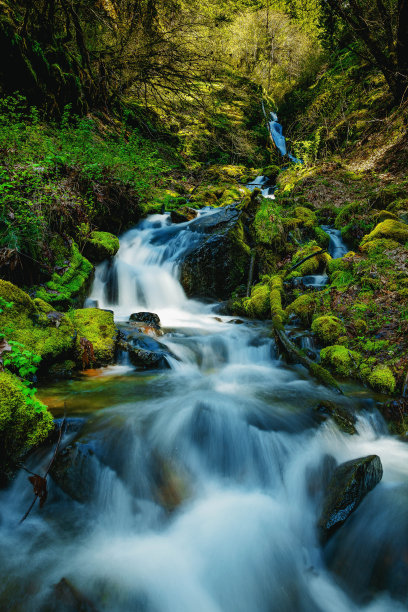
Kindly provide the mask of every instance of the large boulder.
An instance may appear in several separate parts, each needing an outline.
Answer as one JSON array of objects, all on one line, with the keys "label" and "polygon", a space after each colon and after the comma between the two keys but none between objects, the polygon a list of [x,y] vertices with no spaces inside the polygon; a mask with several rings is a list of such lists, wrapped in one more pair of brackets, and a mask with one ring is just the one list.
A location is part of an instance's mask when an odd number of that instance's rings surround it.
[{"label": "large boulder", "polygon": [[345,462],[336,468],[331,478],[323,505],[323,510],[318,523],[321,540],[325,543],[356,509],[364,498],[380,481],[383,474],[383,470],[380,458],[376,455],[372,455]]},{"label": "large boulder", "polygon": [[[68,314],[76,331],[75,352],[75,356],[79,365],[83,365],[93,367],[108,365],[114,361],[116,343],[118,332],[115,326],[113,314],[108,311],[95,308],[89,308],[75,310]],[[92,350],[88,360],[83,358],[88,346],[87,342],[92,345]]]},{"label": "large boulder", "polygon": [[119,249],[119,238],[108,232],[95,231],[90,234],[88,239],[86,240],[84,248],[84,256],[93,263],[99,263],[106,259],[112,258],[116,254]]},{"label": "large boulder", "polygon": [[222,299],[227,299],[237,286],[247,281],[250,262],[250,248],[246,243],[243,221],[241,217],[242,213],[233,206],[228,206],[213,213],[199,218],[189,224],[190,230],[204,234],[203,240],[186,255],[181,265],[181,282],[186,292],[189,297],[206,297]]}]

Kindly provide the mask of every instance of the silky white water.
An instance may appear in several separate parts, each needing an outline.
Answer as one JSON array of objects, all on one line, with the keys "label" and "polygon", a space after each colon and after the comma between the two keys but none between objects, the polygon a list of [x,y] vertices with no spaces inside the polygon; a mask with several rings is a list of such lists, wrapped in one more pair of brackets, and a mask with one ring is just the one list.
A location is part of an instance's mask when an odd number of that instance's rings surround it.
[{"label": "silky white water", "polygon": [[[63,383],[54,391],[66,400],[67,413],[85,418],[85,426],[77,440],[88,452],[86,463],[77,472],[79,501],[74,500],[51,481],[49,499],[41,512],[37,507],[22,525],[17,524],[32,499],[26,473],[20,472],[10,487],[0,493],[1,572],[0,609],[16,611],[73,610],[55,591],[55,585],[64,577],[93,608],[101,611],[194,612],[344,612],[357,611],[382,612],[408,609],[404,581],[408,525],[408,445],[390,436],[369,395],[358,388],[350,397],[338,397],[309,378],[303,368],[289,367],[278,359],[268,323],[233,323],[229,316],[219,316],[214,306],[187,299],[178,280],[178,260],[203,237],[188,224],[170,225],[168,215],[155,215],[123,236],[115,262],[99,266],[91,296],[101,307],[113,309],[117,321],[126,321],[131,313],[147,310],[158,313],[166,333],[161,339],[176,357],[170,369],[159,372],[137,371],[130,365],[96,378]],[[384,468],[384,478],[322,552],[316,533],[325,480],[325,456],[330,455],[340,462],[370,454],[379,454]],[[330,399],[358,411],[358,436],[342,434],[330,420],[319,424],[313,409],[321,399]],[[53,451],[53,447],[38,452],[30,461],[30,468],[41,473]]]}]

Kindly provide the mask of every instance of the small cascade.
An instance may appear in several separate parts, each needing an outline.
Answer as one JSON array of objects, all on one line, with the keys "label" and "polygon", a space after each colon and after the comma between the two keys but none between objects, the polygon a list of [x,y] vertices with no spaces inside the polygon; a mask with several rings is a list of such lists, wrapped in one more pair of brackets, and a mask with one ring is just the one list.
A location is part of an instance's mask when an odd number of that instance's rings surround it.
[{"label": "small cascade", "polygon": [[261,175],[257,177],[251,182],[245,186],[252,192],[255,188],[260,189],[263,197],[271,199],[275,199],[274,193],[277,187],[273,185],[272,186],[270,180],[265,176]]},{"label": "small cascade", "polygon": [[320,227],[330,236],[330,240],[328,250],[329,253],[333,259],[343,257],[349,250],[347,246],[343,240],[341,235],[341,231],[334,228],[330,226],[324,225]]}]

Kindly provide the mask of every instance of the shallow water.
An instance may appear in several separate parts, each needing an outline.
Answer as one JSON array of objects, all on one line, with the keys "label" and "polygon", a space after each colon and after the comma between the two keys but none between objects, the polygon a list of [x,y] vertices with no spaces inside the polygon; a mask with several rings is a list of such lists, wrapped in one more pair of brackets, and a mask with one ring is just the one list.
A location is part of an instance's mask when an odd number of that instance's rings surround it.
[{"label": "shallow water", "polygon": [[[313,381],[302,367],[289,367],[278,358],[268,323],[233,323],[231,317],[217,315],[217,306],[187,299],[178,281],[178,260],[182,254],[203,238],[187,224],[170,225],[167,215],[155,215],[123,236],[115,263],[100,265],[90,297],[102,307],[113,309],[118,323],[125,326],[130,313],[145,310],[157,312],[166,333],[160,339],[176,357],[165,371],[141,371],[126,363],[89,373],[74,380],[51,385],[41,391],[55,414],[84,418],[84,429],[66,435],[64,443],[75,437],[87,452],[86,469],[78,475],[77,502],[50,480],[50,496],[42,511],[36,507],[21,527],[17,524],[32,500],[26,473],[20,473],[7,491],[0,492],[1,572],[0,609],[18,611],[71,610],[54,588],[64,577],[100,611],[201,612],[335,612],[364,610],[375,612],[407,609],[408,507],[407,501],[408,445],[389,436],[369,391],[353,387],[341,398]],[[323,551],[318,542],[316,527],[323,495],[325,456],[332,455],[339,462],[374,453],[381,457],[385,477]],[[358,412],[358,436],[342,434],[331,421],[319,422],[314,409],[322,398],[338,402]],[[53,451],[53,447],[39,451],[29,460],[30,468],[42,473]]]}]

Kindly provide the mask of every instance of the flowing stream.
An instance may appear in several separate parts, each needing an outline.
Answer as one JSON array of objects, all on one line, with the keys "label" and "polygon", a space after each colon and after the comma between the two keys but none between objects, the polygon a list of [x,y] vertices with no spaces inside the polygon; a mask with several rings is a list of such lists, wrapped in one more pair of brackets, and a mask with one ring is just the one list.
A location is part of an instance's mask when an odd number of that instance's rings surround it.
[{"label": "flowing stream", "polygon": [[[178,279],[180,257],[201,239],[192,222],[172,226],[168,215],[154,215],[123,236],[116,260],[99,266],[90,299],[113,311],[124,332],[129,330],[128,318],[132,312],[149,311],[159,314],[165,334],[159,340],[171,350],[170,369],[150,372],[132,367],[124,357],[114,366],[41,389],[56,416],[62,416],[65,404],[68,417],[77,417],[64,439],[65,446],[75,438],[79,454],[71,497],[50,480],[49,498],[41,511],[37,506],[23,524],[17,524],[33,498],[25,473],[21,471],[8,489],[0,492],[1,581],[0,609],[14,612],[90,610],[121,612],[343,612],[358,611],[381,612],[407,609],[408,513],[408,445],[390,436],[369,392],[356,386],[345,386],[346,396],[340,397],[313,381],[302,367],[290,367],[278,358],[268,323],[240,321],[218,314],[216,305],[187,299]],[[317,541],[316,524],[321,508],[328,454],[340,462],[370,454],[379,454],[384,468],[383,479],[323,550]],[[314,409],[320,400],[331,400],[356,411],[358,435],[342,434],[331,420],[320,422]],[[52,447],[36,452],[28,462],[31,470],[43,473],[53,451]],[[54,586],[64,578],[70,586],[69,597]],[[84,425],[79,433],[74,424]]]}]

